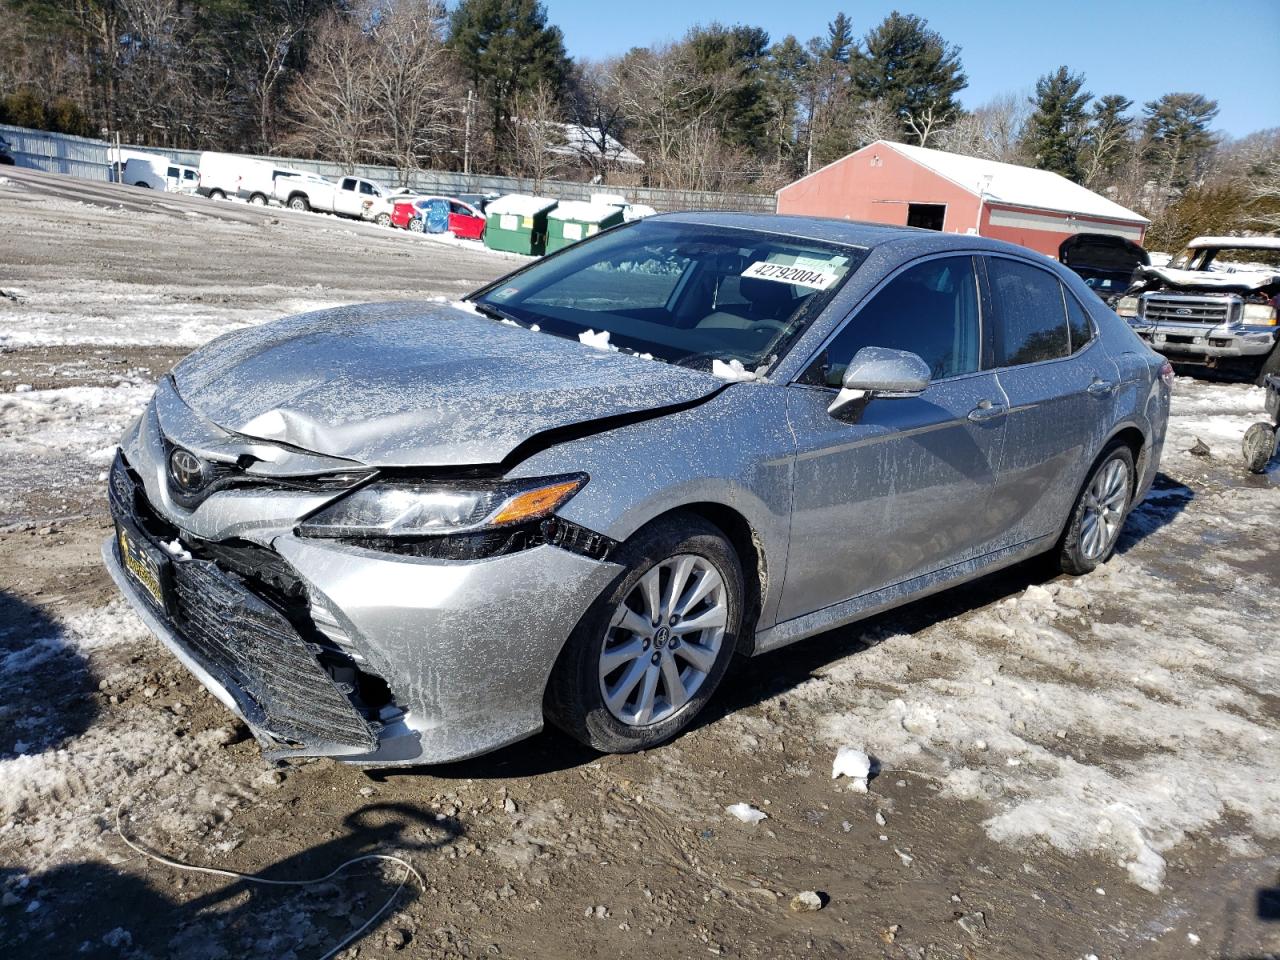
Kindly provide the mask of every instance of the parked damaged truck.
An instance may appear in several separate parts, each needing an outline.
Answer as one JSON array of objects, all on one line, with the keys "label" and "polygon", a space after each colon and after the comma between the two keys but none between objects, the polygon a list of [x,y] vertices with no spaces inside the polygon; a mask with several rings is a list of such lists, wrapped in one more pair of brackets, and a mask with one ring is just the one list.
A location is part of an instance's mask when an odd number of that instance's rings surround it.
[{"label": "parked damaged truck", "polygon": [[1166,267],[1140,266],[1134,276],[1134,284],[1116,304],[1117,313],[1126,318],[1139,336],[1172,361],[1244,370],[1261,385],[1268,374],[1280,374],[1280,237],[1200,237],[1190,242],[1186,251]]}]

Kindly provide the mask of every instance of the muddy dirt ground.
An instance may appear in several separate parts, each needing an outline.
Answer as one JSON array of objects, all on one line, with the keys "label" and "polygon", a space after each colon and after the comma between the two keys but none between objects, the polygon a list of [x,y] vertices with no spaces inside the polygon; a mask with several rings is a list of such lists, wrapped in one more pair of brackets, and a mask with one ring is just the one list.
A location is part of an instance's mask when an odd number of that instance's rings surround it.
[{"label": "muddy dirt ground", "polygon": [[[0,955],[7,957],[318,957],[375,912],[400,883],[399,867],[359,864],[316,886],[271,888],[172,869],[132,852],[116,828],[169,858],[278,879],[321,877],[349,858],[378,851],[406,857],[422,874],[344,956],[439,957],[1263,958],[1280,952],[1280,471],[1251,478],[1239,467],[1238,436],[1260,413],[1260,390],[1180,376],[1169,450],[1153,497],[1132,516],[1118,557],[1090,578],[1050,579],[1033,563],[735,667],[709,716],[679,741],[644,754],[598,757],[551,730],[496,754],[452,766],[368,773],[323,761],[270,770],[247,732],[156,643],[118,599],[97,555],[108,528],[103,479],[113,442],[165,369],[211,335],[299,308],[365,300],[455,297],[517,265],[486,253],[298,213],[162,198],[100,184],[80,203],[77,182],[20,171],[0,190],[0,591]],[[882,767],[865,794],[830,776],[834,752],[844,743],[866,748]],[[755,827],[726,815],[724,807],[742,800],[769,814]],[[823,909],[798,913],[790,903],[800,891],[820,891]],[[1197,436],[1211,449],[1207,458],[1187,454]]]}]

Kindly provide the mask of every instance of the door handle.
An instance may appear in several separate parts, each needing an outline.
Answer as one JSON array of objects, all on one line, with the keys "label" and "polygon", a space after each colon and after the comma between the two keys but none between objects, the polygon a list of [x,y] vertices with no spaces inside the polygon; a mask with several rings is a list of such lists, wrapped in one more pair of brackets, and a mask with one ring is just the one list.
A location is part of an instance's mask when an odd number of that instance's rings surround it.
[{"label": "door handle", "polygon": [[1110,381],[1096,379],[1087,387],[1087,391],[1091,396],[1098,397],[1102,397],[1110,394],[1115,389],[1115,384]]},{"label": "door handle", "polygon": [[976,422],[982,422],[992,420],[1004,415],[1006,411],[1005,405],[997,403],[984,399],[966,415],[969,421]]}]

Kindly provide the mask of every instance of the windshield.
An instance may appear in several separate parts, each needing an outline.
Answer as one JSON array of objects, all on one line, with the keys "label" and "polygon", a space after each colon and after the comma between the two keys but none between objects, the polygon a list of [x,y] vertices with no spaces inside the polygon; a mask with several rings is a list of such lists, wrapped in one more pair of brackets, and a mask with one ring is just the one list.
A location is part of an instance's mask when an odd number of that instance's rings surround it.
[{"label": "windshield", "polygon": [[643,221],[608,232],[540,262],[473,299],[478,307],[543,331],[709,370],[715,360],[740,362],[749,370],[771,362],[825,305],[843,280],[866,258],[866,249],[745,230],[663,221]]}]

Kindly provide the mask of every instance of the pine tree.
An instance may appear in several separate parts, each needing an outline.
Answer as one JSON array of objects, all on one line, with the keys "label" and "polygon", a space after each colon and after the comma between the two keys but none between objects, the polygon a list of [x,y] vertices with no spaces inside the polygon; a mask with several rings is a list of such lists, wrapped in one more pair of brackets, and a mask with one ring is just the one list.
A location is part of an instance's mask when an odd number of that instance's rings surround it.
[{"label": "pine tree", "polygon": [[852,63],[856,90],[863,101],[882,102],[898,117],[902,135],[910,141],[926,146],[929,136],[952,121],[960,109],[955,97],[968,83],[962,68],[959,48],[946,43],[940,34],[930,29],[927,20],[895,11],[864,37],[862,54]]},{"label": "pine tree", "polygon": [[469,83],[488,102],[495,153],[504,160],[508,160],[512,145],[513,106],[520,94],[531,94],[538,89],[550,89],[557,97],[564,91],[571,66],[559,27],[548,24],[545,7],[536,0],[462,0],[451,16],[449,46],[454,52]]},{"label": "pine tree", "polygon": [[1091,187],[1112,177],[1122,161],[1130,143],[1133,121],[1126,113],[1133,105],[1133,101],[1121,95],[1111,94],[1100,98],[1092,106],[1088,120],[1080,160],[1080,167],[1083,184]]},{"label": "pine tree", "polygon": [[1216,144],[1210,125],[1218,113],[1218,103],[1196,93],[1170,93],[1145,104],[1145,132],[1150,144],[1148,158],[1159,170],[1162,182],[1175,191],[1181,191],[1199,178]]},{"label": "pine tree", "polygon": [[1055,72],[1039,77],[1031,103],[1036,107],[1026,126],[1025,145],[1036,167],[1054,172],[1078,182],[1083,179],[1080,163],[1080,154],[1086,133],[1086,109],[1093,95],[1083,90],[1084,74],[1072,74],[1066,66],[1061,66]]},{"label": "pine tree", "polygon": [[729,27],[714,23],[709,26],[693,28],[686,39],[694,67],[709,89],[715,88],[715,95],[720,101],[720,125],[726,140],[731,144],[757,151],[764,149],[769,142],[769,128],[775,116],[766,85],[764,72],[769,44],[769,34],[761,28],[740,25]]}]

